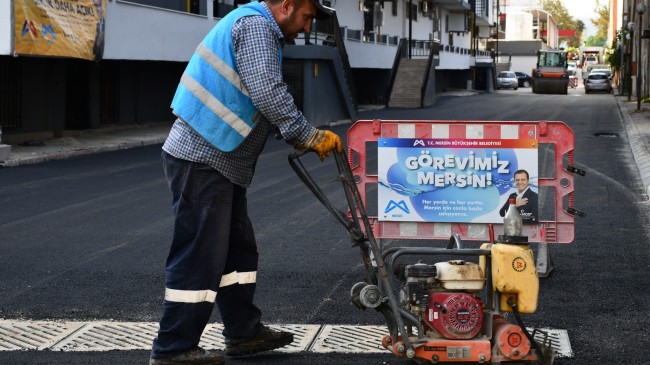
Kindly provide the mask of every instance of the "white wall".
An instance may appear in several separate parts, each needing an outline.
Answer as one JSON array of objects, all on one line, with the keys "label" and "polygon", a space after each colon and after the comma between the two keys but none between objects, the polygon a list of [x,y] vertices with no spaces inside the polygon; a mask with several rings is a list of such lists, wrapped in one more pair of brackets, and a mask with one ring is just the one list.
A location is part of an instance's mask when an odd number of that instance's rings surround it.
[{"label": "white wall", "polygon": [[385,2],[384,9],[384,25],[381,29],[381,34],[387,34],[393,36],[398,36],[402,37],[404,33],[403,32],[404,26],[408,27],[408,20],[404,17],[405,11],[405,7],[398,3],[397,10],[397,15],[394,16],[392,12],[392,2]]},{"label": "white wall", "polygon": [[118,0],[107,0],[106,33],[104,59],[153,60],[188,61],[198,44],[216,23],[217,19],[203,16],[145,6]]},{"label": "white wall", "polygon": [[[218,19],[137,4],[122,0],[107,0],[104,59],[188,61],[198,44],[216,23]],[[346,41],[352,67],[391,68],[397,47],[379,44],[352,42]],[[397,16],[393,16],[390,2],[385,2],[384,15],[384,24],[381,28],[381,34],[403,38],[408,38],[408,21],[405,17],[407,2],[399,1]],[[0,55],[13,55],[13,17],[11,1],[0,0]],[[334,4],[341,26],[359,30],[363,29],[363,15],[358,8],[358,1],[346,0],[338,0]],[[413,39],[428,40],[433,30],[433,21],[419,12],[417,21],[412,22]],[[454,35],[454,46],[469,48],[469,33],[461,35]],[[448,44],[447,34],[441,33],[442,44]],[[439,8],[439,18],[444,19],[446,11]]]},{"label": "white wall", "polygon": [[474,66],[475,62],[475,58],[465,54],[461,54],[449,52],[444,52],[440,51],[439,58],[440,61],[438,66],[436,66],[436,70],[459,70],[468,69]]},{"label": "white wall", "polygon": [[[356,68],[366,68],[391,69],[397,49],[396,45],[367,42],[361,42],[349,39],[343,35],[351,67]],[[385,2],[384,11],[384,24],[379,30],[379,34],[393,37],[408,38],[409,30],[409,21],[405,17],[408,2],[400,1],[397,8],[397,16],[392,15],[392,2]],[[363,13],[359,11],[358,1],[346,0],[337,0],[334,6],[336,10],[340,26],[346,27],[350,30],[363,30]],[[427,17],[423,17],[419,11],[417,21],[412,21],[412,38],[419,40],[428,40],[433,28],[433,21]]]},{"label": "white wall", "polygon": [[[412,29],[413,39],[424,40],[429,40],[429,34],[433,33],[432,29],[433,25],[432,20],[427,17],[423,16],[419,7],[418,8],[417,21],[412,21]],[[409,30],[409,20],[406,16],[408,7],[408,1],[402,2],[401,12],[397,18],[401,20],[403,18],[403,33],[405,38],[408,38]],[[413,5],[417,3],[416,1],[413,1]]]},{"label": "white wall", "polygon": [[530,75],[532,70],[536,65],[537,57],[533,55],[534,56],[513,56],[511,59],[511,66],[510,70],[513,71],[523,72]]},{"label": "white wall", "polygon": [[533,15],[529,13],[525,13],[507,13],[506,18],[506,40],[533,40]]},{"label": "white wall", "polygon": [[2,0],[4,1],[0,1],[0,55],[12,55],[14,50],[13,39],[13,25],[14,27],[12,7],[13,1],[6,1]]},{"label": "white wall", "polygon": [[392,46],[384,44],[374,44],[363,42],[361,42],[345,39],[345,47],[349,57],[350,66],[353,68],[368,68],[391,69],[394,61],[397,50],[397,46]]},{"label": "white wall", "polygon": [[363,29],[363,13],[359,11],[358,1],[346,0],[338,0],[334,5],[338,19],[339,25],[342,26],[347,26],[351,29]]},{"label": "white wall", "polygon": [[[392,15],[392,6],[391,2],[384,2],[384,24],[379,30],[381,35],[398,36],[401,38],[408,38],[409,30],[409,20],[405,17],[408,2],[400,1],[398,4],[396,16]],[[363,17],[363,13],[359,11],[358,1],[354,0],[337,0],[334,6],[337,14],[340,26],[346,26],[352,30],[364,30]],[[412,21],[412,29],[413,39],[424,40],[428,40],[430,32],[432,33],[433,24],[432,20],[427,17],[423,17],[421,12],[419,12],[417,21]],[[412,3],[416,4],[417,0]]]}]

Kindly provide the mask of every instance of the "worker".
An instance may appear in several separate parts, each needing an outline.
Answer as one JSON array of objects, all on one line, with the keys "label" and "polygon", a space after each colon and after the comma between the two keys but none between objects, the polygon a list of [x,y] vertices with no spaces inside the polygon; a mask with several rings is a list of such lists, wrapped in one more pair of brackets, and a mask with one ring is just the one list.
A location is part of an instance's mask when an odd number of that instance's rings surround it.
[{"label": "worker", "polygon": [[163,146],[162,158],[164,170],[172,196],[172,206],[175,217],[173,237],[166,263],[165,294],[159,330],[153,344],[149,364],[224,364],[224,356],[201,348],[198,344],[216,303],[221,316],[226,356],[245,356],[286,346],[294,340],[291,333],[274,330],[261,323],[261,311],[253,302],[257,276],[258,252],[252,225],[248,215],[246,192],[251,182],[257,160],[271,131],[277,129],[285,141],[297,148],[315,151],[323,161],[334,150],[342,152],[341,138],[333,132],[314,128],[297,108],[283,81],[281,69],[282,43],[293,40],[300,32],[309,31],[313,18],[324,19],[332,14],[316,0],[267,0],[247,4],[234,10],[218,22],[199,45],[183,73],[171,106],[177,118]]}]

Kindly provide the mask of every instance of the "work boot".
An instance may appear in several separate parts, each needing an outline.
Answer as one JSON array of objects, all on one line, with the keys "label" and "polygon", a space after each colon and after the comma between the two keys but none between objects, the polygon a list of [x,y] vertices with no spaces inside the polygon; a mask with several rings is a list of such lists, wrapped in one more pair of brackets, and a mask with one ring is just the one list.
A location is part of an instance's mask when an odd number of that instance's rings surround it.
[{"label": "work boot", "polygon": [[262,328],[256,336],[250,339],[234,344],[226,344],[226,349],[225,354],[231,357],[235,357],[251,355],[259,352],[273,350],[287,345],[293,342],[293,334],[286,332],[273,330],[263,325]]},{"label": "work boot", "polygon": [[170,357],[158,358],[150,358],[149,365],[190,365],[194,364],[201,365],[218,365],[225,364],[225,360],[224,357],[214,352],[207,351],[200,347],[195,348],[190,350]]}]

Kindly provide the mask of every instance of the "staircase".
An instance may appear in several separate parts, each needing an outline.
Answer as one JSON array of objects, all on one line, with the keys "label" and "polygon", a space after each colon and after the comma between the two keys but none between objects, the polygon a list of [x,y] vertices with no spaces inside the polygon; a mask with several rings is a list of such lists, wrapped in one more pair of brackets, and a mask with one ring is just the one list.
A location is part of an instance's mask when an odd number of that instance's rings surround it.
[{"label": "staircase", "polygon": [[392,108],[420,108],[422,105],[422,88],[426,71],[427,63],[428,59],[413,59],[403,58],[399,63],[399,67],[396,74],[391,93],[388,106]]}]

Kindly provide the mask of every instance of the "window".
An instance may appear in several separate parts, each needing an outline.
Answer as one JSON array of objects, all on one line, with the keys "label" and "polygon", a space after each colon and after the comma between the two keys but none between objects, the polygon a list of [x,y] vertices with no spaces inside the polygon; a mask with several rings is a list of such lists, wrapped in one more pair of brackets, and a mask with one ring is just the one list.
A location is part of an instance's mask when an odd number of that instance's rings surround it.
[{"label": "window", "polygon": [[392,0],[392,7],[391,5],[392,10],[392,14],[393,16],[397,16],[398,14],[398,7],[397,0]]},{"label": "window", "polygon": [[406,3],[408,10],[405,15],[405,16],[408,20],[409,18],[414,21],[417,21],[417,4],[411,4],[410,6],[407,4]]}]

